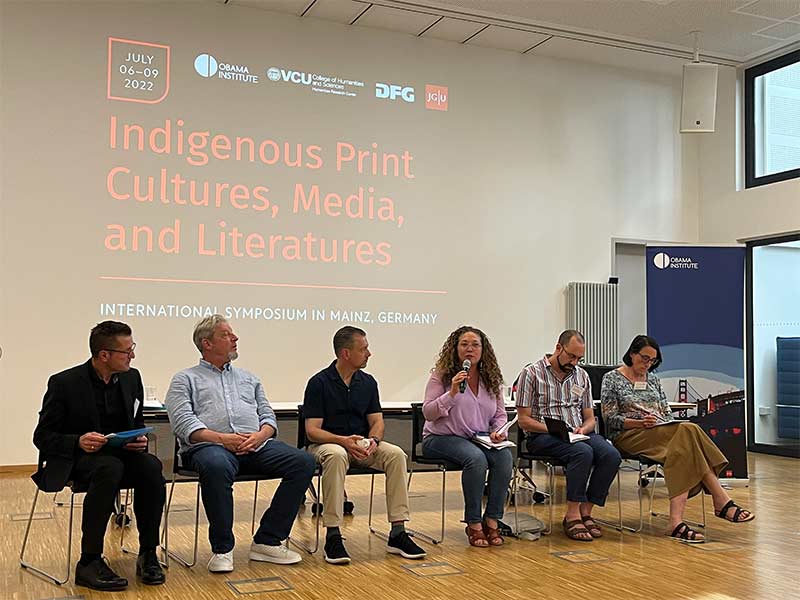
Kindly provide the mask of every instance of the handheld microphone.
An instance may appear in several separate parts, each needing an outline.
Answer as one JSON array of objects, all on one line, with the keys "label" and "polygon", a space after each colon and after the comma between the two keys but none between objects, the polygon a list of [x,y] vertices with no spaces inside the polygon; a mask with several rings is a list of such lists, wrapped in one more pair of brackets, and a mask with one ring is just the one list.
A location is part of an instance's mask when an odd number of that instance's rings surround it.
[{"label": "handheld microphone", "polygon": [[[462,370],[467,373],[468,373],[471,367],[471,361],[468,359],[464,359],[462,366]],[[460,382],[459,387],[459,392],[464,394],[467,384],[467,380],[466,378]]]}]

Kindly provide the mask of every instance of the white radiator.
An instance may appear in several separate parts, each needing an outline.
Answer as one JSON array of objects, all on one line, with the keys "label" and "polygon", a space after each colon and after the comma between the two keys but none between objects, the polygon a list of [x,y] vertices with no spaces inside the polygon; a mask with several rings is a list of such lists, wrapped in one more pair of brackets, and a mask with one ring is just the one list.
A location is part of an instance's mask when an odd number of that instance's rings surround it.
[{"label": "white radiator", "polygon": [[585,335],[586,342],[585,362],[591,364],[612,365],[618,363],[617,350],[617,285],[611,284],[579,282],[569,282],[567,289],[567,328],[576,329]]}]

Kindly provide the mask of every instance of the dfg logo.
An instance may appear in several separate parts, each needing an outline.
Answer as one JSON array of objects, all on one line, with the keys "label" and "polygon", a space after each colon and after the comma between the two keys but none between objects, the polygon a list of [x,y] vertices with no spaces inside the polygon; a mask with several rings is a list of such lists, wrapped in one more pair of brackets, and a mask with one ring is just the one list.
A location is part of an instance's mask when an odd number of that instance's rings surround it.
[{"label": "dfg logo", "polygon": [[426,109],[444,111],[448,111],[448,87],[443,86],[426,84],[425,89],[425,103]]},{"label": "dfg logo", "polygon": [[406,102],[413,103],[415,100],[415,91],[413,87],[406,87],[393,84],[376,83],[375,95],[377,98],[395,100],[399,97]]}]

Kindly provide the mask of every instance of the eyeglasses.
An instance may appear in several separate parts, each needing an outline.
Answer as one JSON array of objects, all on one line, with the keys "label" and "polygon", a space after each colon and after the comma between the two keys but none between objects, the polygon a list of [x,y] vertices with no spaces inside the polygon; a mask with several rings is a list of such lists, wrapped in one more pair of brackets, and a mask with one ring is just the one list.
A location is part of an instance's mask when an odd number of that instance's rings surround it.
[{"label": "eyeglasses", "polygon": [[644,363],[646,365],[648,365],[652,364],[658,360],[658,357],[652,357],[638,353],[634,353],[637,354]]},{"label": "eyeglasses", "polygon": [[458,344],[459,348],[462,348],[467,349],[465,348],[474,349],[478,349],[482,347],[482,343],[478,342],[469,343],[462,342]]},{"label": "eyeglasses", "polygon": [[583,364],[584,362],[584,358],[571,353],[562,348],[562,353],[565,354],[570,362],[575,361],[579,364]]},{"label": "eyeglasses", "polygon": [[127,350],[126,350],[110,349],[111,348],[102,349],[108,352],[114,352],[128,355],[130,357],[134,352],[136,347],[136,343],[135,343]]}]

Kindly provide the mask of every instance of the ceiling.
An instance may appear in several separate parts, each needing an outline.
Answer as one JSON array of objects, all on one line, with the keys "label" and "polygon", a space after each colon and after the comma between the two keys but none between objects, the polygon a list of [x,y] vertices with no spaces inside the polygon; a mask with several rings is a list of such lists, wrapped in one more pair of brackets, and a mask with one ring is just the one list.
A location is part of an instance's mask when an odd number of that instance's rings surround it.
[{"label": "ceiling", "polygon": [[630,67],[671,71],[692,55],[695,29],[700,31],[701,56],[704,60],[732,66],[746,66],[800,47],[800,0],[448,0],[444,1],[368,0],[215,0],[232,7],[246,6],[349,25],[387,30],[425,38],[431,38],[522,53],[607,63]]}]

